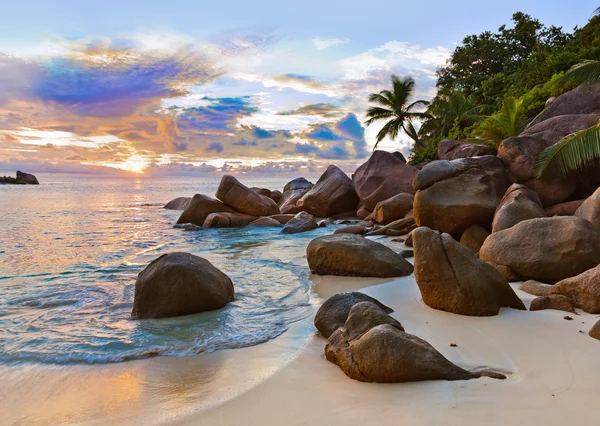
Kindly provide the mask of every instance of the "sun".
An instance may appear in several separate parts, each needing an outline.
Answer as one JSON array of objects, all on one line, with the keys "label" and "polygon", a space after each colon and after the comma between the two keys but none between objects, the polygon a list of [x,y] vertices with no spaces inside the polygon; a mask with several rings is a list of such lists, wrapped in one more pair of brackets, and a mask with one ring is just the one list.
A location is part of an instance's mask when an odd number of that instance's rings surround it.
[{"label": "sun", "polygon": [[126,160],[117,166],[123,170],[124,170],[139,174],[143,173],[145,169],[149,165],[149,161],[137,154],[133,154]]}]

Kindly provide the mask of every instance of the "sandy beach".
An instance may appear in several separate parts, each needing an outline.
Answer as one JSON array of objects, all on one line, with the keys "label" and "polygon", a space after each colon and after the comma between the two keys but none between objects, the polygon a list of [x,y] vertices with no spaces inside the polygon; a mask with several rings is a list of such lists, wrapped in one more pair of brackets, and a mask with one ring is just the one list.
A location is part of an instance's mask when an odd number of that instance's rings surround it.
[{"label": "sandy beach", "polygon": [[[504,309],[495,317],[468,317],[431,309],[423,303],[414,276],[395,279],[374,279],[312,276],[313,290],[324,300],[338,292],[361,290],[395,309],[392,316],[400,321],[407,331],[425,339],[449,359],[463,368],[474,370],[489,368],[507,374],[507,380],[501,381],[485,378],[468,381],[437,381],[391,384],[360,383],[347,378],[337,366],[325,360],[323,353],[324,339],[316,335],[311,316],[295,324],[280,337],[255,347],[219,351],[185,358],[165,357],[100,366],[36,367],[0,370],[3,386],[1,402],[2,424],[98,424],[273,425],[277,424],[304,425],[393,424],[412,425],[461,425],[466,424],[511,425],[592,425],[600,423],[600,412],[595,410],[598,394],[596,388],[600,375],[595,366],[600,355],[600,346],[586,334],[598,317],[580,311],[565,321],[565,312],[550,310],[534,312]],[[518,290],[519,283],[512,287],[527,305],[534,297]],[[396,248],[401,245],[387,242]]]}]

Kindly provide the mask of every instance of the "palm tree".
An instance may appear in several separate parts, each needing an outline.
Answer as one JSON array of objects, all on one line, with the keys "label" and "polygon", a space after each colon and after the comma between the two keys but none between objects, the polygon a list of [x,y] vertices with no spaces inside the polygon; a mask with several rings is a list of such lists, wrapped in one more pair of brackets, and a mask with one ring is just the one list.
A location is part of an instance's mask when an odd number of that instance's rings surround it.
[{"label": "palm tree", "polygon": [[[536,163],[536,172],[538,177],[545,180],[555,180],[563,178],[571,172],[600,161],[600,122],[596,126],[575,133],[564,138],[558,143],[547,148],[539,154]],[[587,60],[575,65],[557,81],[574,85],[587,84],[591,85],[600,83],[600,61],[593,61]]]},{"label": "palm tree", "polygon": [[527,119],[523,109],[523,100],[512,97],[508,97],[503,100],[502,107],[499,112],[490,116],[490,128],[480,136],[483,141],[493,145],[498,146],[501,141],[509,137],[519,135],[525,127]]},{"label": "palm tree", "polygon": [[426,112],[432,116],[422,124],[419,132],[421,136],[440,138],[446,137],[455,125],[461,130],[472,125],[485,117],[485,112],[489,112],[492,107],[485,105],[477,105],[473,96],[466,96],[463,92],[457,91],[444,96],[438,96],[430,105]]},{"label": "palm tree", "polygon": [[389,120],[378,133],[376,139],[375,150],[378,145],[386,136],[393,140],[398,136],[401,129],[417,143],[423,146],[426,146],[419,138],[418,134],[414,127],[412,120],[420,120],[429,117],[427,113],[415,111],[419,106],[427,106],[429,103],[423,100],[418,100],[408,104],[409,100],[413,94],[415,83],[411,77],[400,79],[395,75],[391,75],[392,87],[392,91],[384,90],[378,93],[374,93],[369,96],[369,102],[378,104],[378,106],[372,106],[367,109],[366,116],[368,119],[364,122],[368,126],[376,121],[383,120]]}]

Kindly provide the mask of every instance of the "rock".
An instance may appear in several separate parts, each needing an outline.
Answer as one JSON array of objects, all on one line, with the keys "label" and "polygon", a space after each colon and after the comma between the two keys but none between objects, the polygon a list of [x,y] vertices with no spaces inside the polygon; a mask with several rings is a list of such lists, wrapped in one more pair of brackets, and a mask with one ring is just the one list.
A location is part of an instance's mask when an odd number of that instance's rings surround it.
[{"label": "rock", "polygon": [[508,187],[510,183],[502,162],[494,156],[485,156],[449,161],[441,160],[430,163],[423,168],[416,176],[413,183],[417,191],[414,201],[414,217],[418,226],[424,226],[454,235],[459,237],[470,225],[490,226],[496,209]]},{"label": "rock", "polygon": [[372,212],[363,207],[360,207],[359,205],[359,209],[357,211],[357,217],[361,219],[365,219],[370,216]]},{"label": "rock", "polygon": [[227,205],[240,212],[248,215],[257,216],[268,216],[280,213],[279,208],[273,200],[267,197],[258,194],[238,181],[235,177],[225,174],[222,178],[216,193],[217,198]]},{"label": "rock", "polygon": [[352,306],[348,314],[345,323],[341,325],[346,327],[348,339],[352,340],[358,338],[375,326],[386,324],[390,325],[402,331],[405,331],[401,324],[397,320],[392,317],[378,305],[369,301],[363,301]]},{"label": "rock", "polygon": [[547,217],[558,216],[573,216],[579,207],[580,207],[584,200],[576,200],[557,204],[545,209]]},{"label": "rock", "polygon": [[188,253],[176,252],[163,255],[151,262],[138,276],[135,286],[135,291],[132,315],[134,319],[158,318],[180,316],[219,309],[225,306],[234,299],[234,288],[231,279],[205,259]]},{"label": "rock", "polygon": [[268,217],[277,220],[280,224],[284,225],[294,218],[295,216],[295,214],[276,214],[278,215],[273,215]]},{"label": "rock", "polygon": [[212,213],[221,213],[219,212],[235,213],[235,210],[219,201],[201,194],[195,194],[192,198],[185,209],[182,213],[177,221],[178,224],[187,223],[192,223],[199,226],[203,225],[208,215]]},{"label": "rock", "polygon": [[540,296],[549,296],[553,285],[544,284],[534,280],[529,280],[520,285],[520,290],[529,294]]},{"label": "rock", "polygon": [[576,276],[561,280],[552,287],[550,291],[551,295],[559,295],[566,296],[574,306],[592,314],[600,314],[600,265],[599,265]]},{"label": "rock", "polygon": [[284,190],[279,205],[281,213],[291,213],[295,214],[299,211],[296,206],[297,201],[309,191],[314,185],[301,176],[289,182],[284,186]]},{"label": "rock", "polygon": [[[448,360],[427,342],[415,336],[405,332],[395,324],[383,324],[375,325],[367,331],[361,334],[354,329],[357,325],[364,329],[364,321],[354,320],[353,323],[346,322],[345,326],[336,330],[326,343],[325,350],[326,359],[338,365],[347,376],[355,380],[366,382],[393,383],[430,380],[467,380],[484,376],[488,376],[501,379],[506,377],[498,373],[470,372],[455,365]],[[356,314],[352,311],[348,320]]]},{"label": "rock", "polygon": [[404,156],[401,152],[397,151],[396,151],[391,154],[393,155],[401,161],[406,164],[407,162],[406,158]]},{"label": "rock", "polygon": [[367,228],[363,225],[351,225],[336,229],[333,233],[334,234],[353,234],[362,235],[366,233],[367,232]]},{"label": "rock", "polygon": [[574,313],[575,311],[571,303],[567,297],[559,295],[551,295],[547,296],[541,296],[536,298],[532,300],[530,307],[530,311],[535,311],[549,309],[570,312]]},{"label": "rock", "polygon": [[536,136],[516,136],[505,139],[501,142],[498,149],[498,156],[504,164],[509,174],[517,179],[518,182],[524,182],[535,177],[535,165],[537,156],[546,148],[554,144],[552,142]]},{"label": "rock", "polygon": [[320,275],[329,275],[386,278],[410,275],[413,271],[413,266],[398,254],[382,244],[370,240],[361,236],[350,234],[339,234],[320,237],[311,241],[307,248],[307,260],[312,273]]},{"label": "rock", "polygon": [[404,218],[408,212],[412,211],[414,198],[412,194],[400,193],[388,199],[377,203],[370,217],[376,222],[382,224],[387,224],[393,221]]},{"label": "rock", "polygon": [[442,140],[438,146],[438,158],[441,160],[452,160],[462,158],[467,158],[488,155],[496,155],[497,150],[494,146],[483,144],[461,143],[454,140]]},{"label": "rock", "polygon": [[412,232],[412,231],[408,233],[407,236],[406,240],[404,242],[405,245],[409,247],[413,247]]},{"label": "rock", "polygon": [[559,96],[551,103],[550,107],[535,119],[530,127],[553,117],[574,114],[593,114],[600,113],[600,88],[594,85],[581,85],[576,88]]},{"label": "rock", "polygon": [[303,211],[295,215],[293,219],[286,223],[283,229],[282,228],[282,233],[287,234],[293,234],[305,232],[310,231],[319,227],[319,225],[316,220],[314,216],[308,213]]},{"label": "rock", "polygon": [[259,194],[260,195],[267,197],[271,199],[276,203],[277,203],[281,200],[282,196],[282,192],[277,190],[273,191],[267,188],[263,188],[251,187],[250,189]]},{"label": "rock", "polygon": [[589,332],[589,336],[598,340],[600,340],[600,321],[599,321],[595,323],[595,324],[591,329]]},{"label": "rock", "polygon": [[248,225],[257,219],[256,217],[239,213],[232,213],[224,212],[222,213],[212,213],[207,216],[203,224],[203,228],[217,228],[240,227],[244,227]]},{"label": "rock", "polygon": [[182,224],[182,229],[186,230],[187,231],[197,231],[203,229],[202,227],[191,223],[184,223],[186,224]]},{"label": "rock", "polygon": [[548,119],[531,126],[521,133],[520,136],[536,136],[544,138],[553,144],[558,142],[564,137],[581,130],[587,129],[596,125],[600,118],[600,114],[570,114],[552,117]]},{"label": "rock", "polygon": [[433,308],[462,315],[479,316],[488,316],[497,315],[501,307],[509,307],[524,310],[525,308],[522,302],[514,292],[504,277],[495,268],[480,260],[468,249],[457,242],[448,234],[442,234],[428,228],[420,227],[413,231],[415,277],[423,298],[424,303]]},{"label": "rock", "polygon": [[513,271],[516,277],[524,280],[533,279],[545,282],[556,282],[566,278],[574,276],[594,267],[600,263],[600,233],[587,221],[577,217],[557,216],[549,218],[541,218],[526,220],[510,228],[491,234],[480,249],[479,256],[482,260],[492,264],[506,267]]},{"label": "rock", "polygon": [[170,201],[163,207],[164,209],[179,210],[184,210],[188,206],[192,199],[191,197],[179,197]]},{"label": "rock", "polygon": [[575,216],[588,220],[596,229],[600,231],[600,187],[595,192],[582,203],[575,213]]},{"label": "rock", "polygon": [[391,153],[384,151],[376,150],[371,156],[368,161],[360,166],[355,172],[352,179],[358,195],[365,209],[372,212],[377,203],[390,198],[398,194],[403,193],[414,194],[413,183],[413,179],[418,170],[417,168],[406,164]]},{"label": "rock", "polygon": [[488,230],[480,226],[476,225],[472,225],[465,230],[460,239],[460,243],[471,250],[474,254],[478,253],[485,240],[490,234]]},{"label": "rock", "polygon": [[522,183],[537,193],[543,206],[546,207],[560,203],[570,197],[576,187],[576,182],[574,178],[569,178],[562,181],[545,181],[538,179],[531,179]]},{"label": "rock", "polygon": [[416,227],[415,222],[413,218],[404,218],[392,222],[384,226],[380,227],[376,227],[372,230],[367,233],[366,236],[382,235],[397,236],[402,235],[406,235]]},{"label": "rock", "polygon": [[340,169],[334,165],[330,165],[311,190],[299,199],[296,205],[300,211],[305,211],[317,217],[331,217],[344,212],[352,211],[356,211],[358,203],[358,198],[351,179]]},{"label": "rock", "polygon": [[413,258],[414,256],[414,251],[412,250],[402,250],[398,253],[404,258]]},{"label": "rock", "polygon": [[281,227],[282,225],[280,222],[273,218],[269,217],[262,217],[253,221],[246,226],[249,227]]},{"label": "rock", "polygon": [[492,233],[510,228],[520,222],[525,220],[542,217],[546,217],[546,213],[536,192],[521,184],[512,184],[509,188],[496,209],[492,226]]},{"label": "rock", "polygon": [[337,294],[331,297],[320,307],[315,316],[314,320],[314,324],[317,329],[325,338],[329,338],[333,332],[344,325],[353,306],[362,302],[366,302],[374,304],[384,311],[383,312],[388,314],[394,311],[377,300],[360,292],[350,292]]},{"label": "rock", "polygon": [[13,184],[21,184],[19,185],[29,184],[38,185],[39,183],[38,179],[33,174],[25,173],[17,170],[16,174],[16,178],[5,176],[0,178],[0,183]]}]

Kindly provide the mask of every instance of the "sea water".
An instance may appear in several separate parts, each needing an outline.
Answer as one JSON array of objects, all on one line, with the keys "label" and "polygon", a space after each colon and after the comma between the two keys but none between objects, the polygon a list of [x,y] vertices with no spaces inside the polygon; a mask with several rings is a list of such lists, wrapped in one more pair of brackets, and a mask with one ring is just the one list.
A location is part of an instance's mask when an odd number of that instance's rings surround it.
[{"label": "sea water", "polygon": [[[141,177],[113,178],[93,176],[39,174],[40,186],[0,185],[0,364],[35,363],[63,364],[78,363],[108,363],[159,355],[186,356],[206,351],[255,345],[276,337],[285,331],[290,324],[310,315],[312,302],[304,250],[310,239],[333,231],[323,228],[297,235],[282,235],[279,228],[212,229],[189,231],[173,227],[181,212],[161,208],[172,198],[200,193],[214,195],[219,178]],[[206,258],[231,278],[235,288],[235,301],[222,310],[175,318],[152,320],[132,320],[131,313],[135,282],[138,273],[153,260],[163,254],[176,251],[189,252]],[[290,177],[241,179],[247,185],[281,190]]]}]

